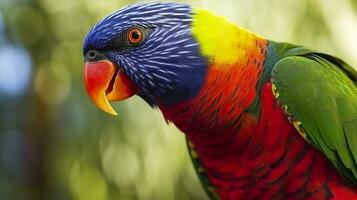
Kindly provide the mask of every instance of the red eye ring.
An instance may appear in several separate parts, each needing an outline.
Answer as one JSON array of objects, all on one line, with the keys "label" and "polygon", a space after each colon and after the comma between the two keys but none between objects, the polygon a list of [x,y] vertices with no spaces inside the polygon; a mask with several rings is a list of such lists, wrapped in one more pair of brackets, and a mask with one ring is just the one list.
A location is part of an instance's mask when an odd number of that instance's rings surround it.
[{"label": "red eye ring", "polygon": [[143,35],[142,31],[141,30],[137,28],[135,28],[131,29],[128,33],[128,39],[131,43],[136,44],[140,43],[142,41]]}]

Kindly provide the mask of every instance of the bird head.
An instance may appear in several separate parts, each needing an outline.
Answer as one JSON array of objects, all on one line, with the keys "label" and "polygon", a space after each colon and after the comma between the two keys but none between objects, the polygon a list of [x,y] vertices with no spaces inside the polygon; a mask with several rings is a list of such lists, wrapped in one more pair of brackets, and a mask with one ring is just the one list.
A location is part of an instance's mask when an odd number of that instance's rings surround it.
[{"label": "bird head", "polygon": [[149,4],[139,4],[127,7],[111,14],[95,25],[88,33],[84,43],[83,51],[85,59],[84,79],[88,94],[99,108],[111,114],[116,114],[108,102],[122,100],[138,94],[151,105],[156,106],[161,104],[168,105],[173,105],[181,101],[187,100],[195,95],[203,85],[205,74],[207,70],[207,60],[201,55],[198,43],[193,35],[191,26],[192,20],[192,9],[187,5],[168,3],[153,3]]},{"label": "bird head", "polygon": [[227,34],[231,34],[230,30],[234,26],[229,23],[222,23],[221,18],[202,10],[193,9],[189,5],[170,3],[149,3],[145,4],[138,4],[127,7],[113,13],[103,19],[91,28],[84,41],[83,52],[85,58],[84,79],[88,94],[97,106],[108,113],[116,115],[116,113],[110,105],[108,101],[119,101],[135,95],[139,95],[152,106],[171,106],[194,97],[203,86],[210,63],[214,60],[221,62],[233,62],[231,54],[231,47],[235,45]]}]

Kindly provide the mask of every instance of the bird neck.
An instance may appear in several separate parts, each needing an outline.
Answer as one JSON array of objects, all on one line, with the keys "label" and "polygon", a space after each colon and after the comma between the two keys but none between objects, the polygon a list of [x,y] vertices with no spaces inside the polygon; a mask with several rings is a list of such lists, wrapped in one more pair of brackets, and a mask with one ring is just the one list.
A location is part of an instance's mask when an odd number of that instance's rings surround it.
[{"label": "bird neck", "polygon": [[241,67],[247,66],[249,59],[252,58],[253,54],[257,55],[258,59],[263,56],[257,54],[264,54],[264,52],[255,52],[264,50],[266,45],[266,40],[262,37],[232,23],[225,18],[214,14],[208,11],[200,9],[195,9],[193,14],[192,31],[193,36],[197,41],[200,47],[201,53],[206,59],[207,57],[209,63],[213,63],[211,67],[226,67],[230,68],[238,65]]},{"label": "bird neck", "polygon": [[[203,52],[210,53],[213,57],[206,76],[204,84],[198,94],[191,99],[177,104],[173,106],[159,106],[166,120],[174,123],[178,128],[184,132],[195,145],[198,143],[203,144],[222,142],[217,138],[224,138],[225,130],[235,128],[237,129],[240,123],[242,113],[250,107],[257,95],[256,87],[262,73],[267,49],[267,41],[249,32],[239,32],[239,37],[243,37],[240,43],[235,42],[229,45],[231,47],[224,46],[220,49],[226,49],[230,48],[235,51],[230,55],[240,55],[234,59],[223,56],[220,51],[212,52],[215,50],[204,50],[210,47],[203,47]],[[214,57],[212,53],[216,53]]]}]

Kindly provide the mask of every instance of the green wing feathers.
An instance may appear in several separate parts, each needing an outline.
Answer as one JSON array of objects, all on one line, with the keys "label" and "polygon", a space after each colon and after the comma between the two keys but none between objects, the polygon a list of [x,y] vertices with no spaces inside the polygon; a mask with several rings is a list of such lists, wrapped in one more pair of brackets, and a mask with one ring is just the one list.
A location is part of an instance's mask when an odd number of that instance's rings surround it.
[{"label": "green wing feathers", "polygon": [[343,176],[355,184],[357,184],[357,72],[350,66],[341,60],[325,54],[313,53],[306,53],[308,54],[293,56],[288,56],[278,61],[275,65],[272,72],[272,82],[276,97],[278,101],[283,107],[290,119],[294,124],[299,126],[298,129],[308,141],[322,152],[336,167]]}]

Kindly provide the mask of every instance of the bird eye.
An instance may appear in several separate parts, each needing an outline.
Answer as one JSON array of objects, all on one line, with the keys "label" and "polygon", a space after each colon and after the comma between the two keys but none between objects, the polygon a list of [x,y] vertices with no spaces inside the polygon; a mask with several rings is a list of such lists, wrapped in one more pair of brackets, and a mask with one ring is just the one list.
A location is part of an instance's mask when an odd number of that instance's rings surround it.
[{"label": "bird eye", "polygon": [[143,37],[143,34],[141,30],[137,28],[135,28],[131,29],[128,33],[128,40],[133,44],[138,44],[142,41]]}]

